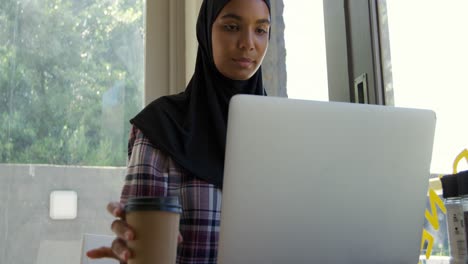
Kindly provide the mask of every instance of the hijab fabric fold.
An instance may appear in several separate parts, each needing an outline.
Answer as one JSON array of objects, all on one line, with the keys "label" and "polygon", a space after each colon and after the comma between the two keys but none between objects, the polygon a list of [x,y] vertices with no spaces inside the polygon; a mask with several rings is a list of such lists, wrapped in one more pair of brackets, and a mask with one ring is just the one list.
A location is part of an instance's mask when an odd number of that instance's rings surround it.
[{"label": "hijab fabric fold", "polygon": [[[213,23],[219,13],[230,0],[205,0],[202,4],[198,18],[196,28],[197,37],[199,45],[197,55],[195,71],[184,92],[174,95],[161,97],[148,105],[130,121],[135,126],[143,133],[156,148],[171,156],[176,162],[190,174],[209,183],[213,184],[222,189],[227,125],[228,107],[231,97],[237,94],[265,95],[263,84],[261,67],[250,79],[243,81],[232,80],[222,75],[216,68],[213,59],[211,37]],[[265,2],[270,10],[270,1]]]}]

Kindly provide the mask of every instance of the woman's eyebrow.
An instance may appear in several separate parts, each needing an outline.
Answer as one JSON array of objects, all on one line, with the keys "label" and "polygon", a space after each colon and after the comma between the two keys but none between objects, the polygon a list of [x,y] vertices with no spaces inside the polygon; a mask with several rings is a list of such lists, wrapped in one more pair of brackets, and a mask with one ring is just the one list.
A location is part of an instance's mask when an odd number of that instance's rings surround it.
[{"label": "woman's eyebrow", "polygon": [[257,22],[257,24],[266,24],[270,25],[270,20],[268,19],[258,19]]},{"label": "woman's eyebrow", "polygon": [[[224,19],[231,18],[240,21],[242,21],[242,17],[238,15],[231,13],[229,13],[224,15],[220,18]],[[255,22],[258,24],[270,24],[270,20],[265,18],[266,19],[259,19]]]},{"label": "woman's eyebrow", "polygon": [[242,19],[242,17],[238,15],[230,13],[226,14],[221,17],[223,19],[230,18],[241,21]]}]

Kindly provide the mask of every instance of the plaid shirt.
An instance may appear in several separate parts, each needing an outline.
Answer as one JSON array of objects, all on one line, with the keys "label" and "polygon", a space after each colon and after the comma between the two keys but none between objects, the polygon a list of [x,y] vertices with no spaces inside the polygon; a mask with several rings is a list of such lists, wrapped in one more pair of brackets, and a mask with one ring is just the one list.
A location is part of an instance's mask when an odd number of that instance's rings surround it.
[{"label": "plaid shirt", "polygon": [[180,229],[183,241],[178,248],[177,264],[212,264],[216,263],[219,233],[221,198],[221,190],[212,185],[192,176],[172,160],[170,156],[155,148],[137,127],[132,127],[128,145],[128,164],[127,173],[121,196],[121,202],[125,203],[129,197],[136,196],[179,196],[182,206],[183,212],[181,216]]}]

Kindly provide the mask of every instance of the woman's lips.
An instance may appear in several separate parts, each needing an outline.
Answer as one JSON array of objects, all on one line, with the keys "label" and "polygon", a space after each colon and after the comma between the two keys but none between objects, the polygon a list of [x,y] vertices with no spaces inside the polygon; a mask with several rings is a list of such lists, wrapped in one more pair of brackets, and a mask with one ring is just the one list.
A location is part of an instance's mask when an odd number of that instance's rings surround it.
[{"label": "woman's lips", "polygon": [[237,59],[233,59],[233,61],[241,67],[244,68],[248,68],[253,64],[253,60],[249,58],[239,58]]}]

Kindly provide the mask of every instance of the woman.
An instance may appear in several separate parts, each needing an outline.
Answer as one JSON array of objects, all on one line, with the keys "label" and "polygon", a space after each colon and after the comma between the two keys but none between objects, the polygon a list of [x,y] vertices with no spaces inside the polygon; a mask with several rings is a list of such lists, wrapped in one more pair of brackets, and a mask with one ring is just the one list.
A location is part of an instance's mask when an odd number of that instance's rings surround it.
[{"label": "woman", "polygon": [[133,126],[130,134],[128,171],[120,202],[116,202],[108,204],[108,211],[120,219],[112,222],[112,230],[118,237],[113,243],[111,248],[100,248],[89,251],[88,256],[92,258],[112,257],[124,262],[133,255],[126,246],[126,241],[134,239],[134,233],[124,220],[123,207],[129,196],[179,196],[182,204],[183,212],[181,216],[177,263],[216,263],[219,231],[221,196],[228,104],[231,97],[236,94],[249,94],[264,95],[261,67],[268,45],[270,25],[270,5],[268,0],[203,0],[196,27],[199,45],[194,76],[183,93],[157,99],[131,120]]}]

